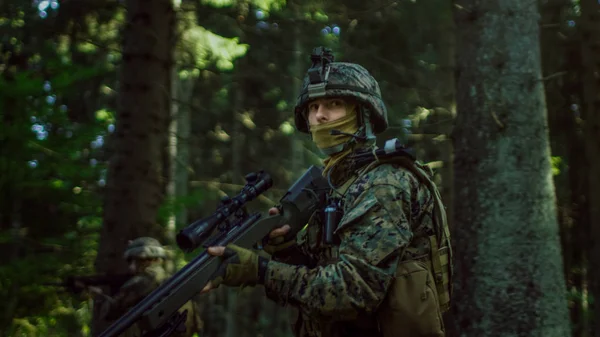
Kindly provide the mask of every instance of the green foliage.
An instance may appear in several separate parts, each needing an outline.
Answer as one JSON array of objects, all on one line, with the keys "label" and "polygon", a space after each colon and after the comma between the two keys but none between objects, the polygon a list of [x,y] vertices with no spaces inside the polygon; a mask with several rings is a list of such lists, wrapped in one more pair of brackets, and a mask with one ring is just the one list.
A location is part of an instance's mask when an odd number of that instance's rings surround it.
[{"label": "green foliage", "polygon": [[[184,209],[192,209],[196,208],[200,205],[207,199],[207,194],[210,199],[210,194],[204,189],[197,189],[184,196],[173,198],[168,196],[161,206],[158,212],[158,216],[162,223],[166,223],[167,219],[173,214],[177,214],[179,212]],[[178,230],[179,228],[188,224],[176,224]]]},{"label": "green foliage", "polygon": [[[281,10],[286,3],[286,0],[253,0],[249,2],[255,6],[264,10]],[[200,2],[204,5],[208,5],[216,8],[229,7],[238,3],[234,0],[201,0]]]},{"label": "green foliage", "polygon": [[[102,194],[104,173],[106,169],[102,144],[108,135],[107,128],[112,121],[90,119],[88,123],[81,123],[84,112],[69,100],[74,91],[85,95],[87,86],[99,78],[111,79],[105,62],[90,64],[75,64],[66,62],[68,49],[52,48],[61,44],[34,44],[22,29],[30,30],[42,24],[29,9],[31,5],[27,4],[16,19],[1,11],[2,25],[20,29],[4,30],[6,34],[12,34],[10,52],[3,49],[1,56],[6,66],[0,70],[0,152],[0,184],[4,192],[0,198],[0,252],[5,258],[0,265],[0,299],[6,304],[4,313],[0,318],[0,332],[7,336],[80,336],[89,335],[90,303],[85,297],[75,297],[43,283],[58,282],[68,275],[92,273],[98,241],[98,231],[102,214]],[[14,22],[25,18],[24,25]],[[87,50],[87,54],[95,54],[94,50]],[[60,35],[52,38],[60,41]]]},{"label": "green foliage", "polygon": [[190,57],[194,59],[183,63],[187,65],[193,65],[199,68],[206,68],[208,64],[215,62],[218,70],[231,70],[233,67],[233,60],[244,55],[248,48],[248,44],[239,44],[238,38],[225,38],[209,31],[200,26],[197,26],[184,31],[180,40],[181,48],[185,51],[182,55],[183,60]]},{"label": "green foliage", "polygon": [[552,156],[551,159],[551,167],[553,176],[559,175],[561,172],[561,168],[563,164],[563,161],[561,157],[557,156]]}]

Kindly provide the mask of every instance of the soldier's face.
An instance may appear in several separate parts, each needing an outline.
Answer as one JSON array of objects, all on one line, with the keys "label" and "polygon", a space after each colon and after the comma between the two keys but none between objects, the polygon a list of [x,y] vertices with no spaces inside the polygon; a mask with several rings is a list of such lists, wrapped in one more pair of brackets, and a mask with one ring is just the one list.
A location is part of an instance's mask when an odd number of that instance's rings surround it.
[{"label": "soldier's face", "polygon": [[128,262],[128,266],[129,272],[134,273],[136,273],[139,267],[140,263],[140,261],[136,259],[130,259]]},{"label": "soldier's face", "polygon": [[158,258],[131,258],[128,262],[128,268],[130,272],[135,274],[136,273],[142,272],[149,266],[155,263],[162,263],[162,259]]},{"label": "soldier's face", "polygon": [[329,122],[332,122],[346,116],[347,112],[346,103],[343,99],[339,98],[322,98],[310,102],[308,106],[308,120],[310,125],[318,125]]},{"label": "soldier's face", "polygon": [[149,259],[132,258],[129,262],[129,271],[132,273],[137,273],[142,271],[150,264],[151,260]]}]

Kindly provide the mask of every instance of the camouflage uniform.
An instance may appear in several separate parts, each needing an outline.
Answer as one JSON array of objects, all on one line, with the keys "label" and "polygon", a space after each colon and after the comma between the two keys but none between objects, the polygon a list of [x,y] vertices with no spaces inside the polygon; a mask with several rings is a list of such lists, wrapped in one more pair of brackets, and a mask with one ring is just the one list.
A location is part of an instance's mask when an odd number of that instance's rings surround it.
[{"label": "camouflage uniform", "polygon": [[[108,321],[113,321],[124,315],[130,308],[134,306],[164,282],[170,276],[165,269],[162,260],[157,261],[149,264],[129,280],[120,288],[118,293],[111,299],[107,299],[102,303],[100,311],[101,315]],[[137,259],[145,259],[154,258],[165,259],[167,255],[165,250],[158,241],[152,238],[143,237],[132,241],[129,245],[124,255],[126,259],[136,258]],[[179,311],[188,310],[185,333],[174,334],[174,336],[184,337],[188,337],[201,330],[202,323],[197,316],[193,301],[188,301]],[[141,336],[140,326],[134,325],[121,335],[126,337]]]},{"label": "camouflage uniform", "polygon": [[392,164],[383,164],[362,176],[349,187],[344,206],[344,215],[336,232],[341,241],[339,247],[325,247],[321,245],[322,227],[318,216],[313,216],[307,228],[297,236],[300,250],[308,259],[309,265],[295,266],[277,262],[270,262],[265,280],[265,287],[270,298],[281,304],[290,304],[300,309],[300,315],[294,329],[297,336],[378,336],[378,323],[374,314],[386,296],[400,261],[428,255],[430,247],[428,237],[434,234],[432,218],[433,200],[429,191],[407,170]]},{"label": "camouflage uniform", "polygon": [[[295,247],[279,254],[275,253],[267,268],[264,283],[267,296],[282,305],[289,304],[299,310],[298,318],[293,328],[295,335],[303,337],[330,336],[382,336],[381,317],[377,315],[384,303],[391,304],[393,312],[396,299],[390,299],[392,286],[407,261],[427,260],[431,252],[430,238],[438,232],[434,223],[434,207],[436,203],[430,189],[410,170],[396,163],[381,164],[359,176],[351,183],[350,179],[358,174],[359,168],[349,159],[344,159],[332,171],[332,182],[336,187],[350,182],[345,194],[343,206],[344,214],[335,233],[339,240],[337,245],[327,246],[322,244],[322,226],[319,212],[315,212],[306,228],[298,234]],[[387,127],[387,118],[377,83],[359,64],[333,63],[329,70],[329,82],[326,87],[325,96],[357,98],[371,113],[371,128],[376,134]],[[310,132],[304,111],[311,92],[306,89],[310,82],[305,78],[305,89],[296,108],[296,125],[301,132]],[[390,334],[396,336],[419,336],[423,335],[440,336],[440,327],[431,327],[436,332],[415,334]],[[433,309],[434,320],[442,326],[440,309]],[[425,296],[425,292],[420,292],[414,296]],[[431,286],[429,278],[426,285]]]}]

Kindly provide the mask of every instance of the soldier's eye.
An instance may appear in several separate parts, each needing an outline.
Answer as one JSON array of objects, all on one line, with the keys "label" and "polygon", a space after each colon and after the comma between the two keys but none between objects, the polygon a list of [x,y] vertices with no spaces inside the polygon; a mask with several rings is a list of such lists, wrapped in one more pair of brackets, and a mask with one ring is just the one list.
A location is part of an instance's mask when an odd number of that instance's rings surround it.
[{"label": "soldier's eye", "polygon": [[336,107],[343,106],[343,101],[339,99],[334,99],[336,100],[332,100],[329,102],[329,106],[332,107]]}]

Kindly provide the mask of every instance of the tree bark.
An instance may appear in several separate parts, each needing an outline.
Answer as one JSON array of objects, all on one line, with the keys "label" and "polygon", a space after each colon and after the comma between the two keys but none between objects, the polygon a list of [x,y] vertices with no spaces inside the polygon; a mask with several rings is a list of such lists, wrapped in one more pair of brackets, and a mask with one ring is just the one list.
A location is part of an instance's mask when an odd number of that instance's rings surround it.
[{"label": "tree bark", "polygon": [[455,271],[454,296],[456,329],[461,336],[569,336],[569,328],[562,263],[551,171],[546,112],[541,74],[537,1],[530,0],[483,1],[463,0],[456,2],[457,46],[457,118],[454,134],[455,209],[454,218]]},{"label": "tree bark", "polygon": [[[110,161],[108,175],[104,209],[103,224],[96,263],[96,270],[101,273],[117,273],[125,271],[126,267],[122,254],[129,240],[142,236],[154,236],[160,240],[164,240],[164,232],[157,220],[157,211],[163,200],[166,183],[165,176],[169,173],[164,171],[164,160],[168,142],[168,129],[170,118],[170,96],[174,19],[174,12],[171,0],[129,0],[125,2],[127,9],[127,16],[123,34],[123,43],[122,64],[120,72],[116,128],[114,140],[115,151]],[[106,326],[99,318],[95,309],[93,329],[94,333],[102,331]]]}]

